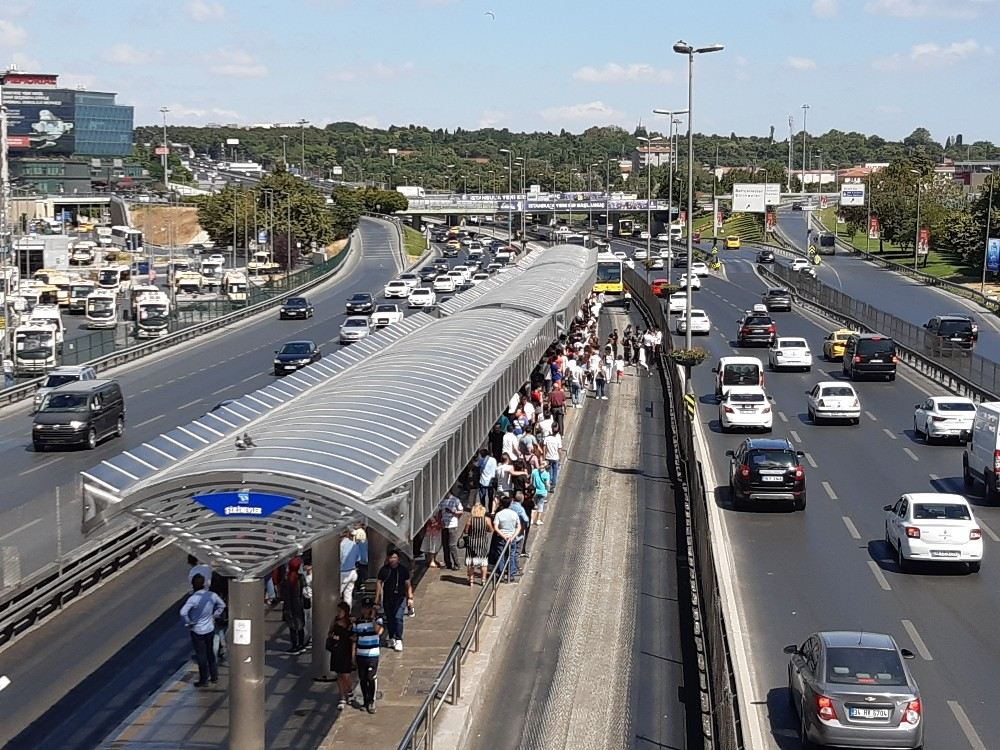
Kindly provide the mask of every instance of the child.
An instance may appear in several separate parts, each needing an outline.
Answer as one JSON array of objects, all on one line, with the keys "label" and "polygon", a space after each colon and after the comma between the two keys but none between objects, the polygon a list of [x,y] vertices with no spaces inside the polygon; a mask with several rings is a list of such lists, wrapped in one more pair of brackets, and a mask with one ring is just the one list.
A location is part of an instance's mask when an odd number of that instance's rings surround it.
[{"label": "child", "polygon": [[615,360],[615,365],[616,383],[619,384],[621,383],[625,373],[625,362],[623,358],[620,357]]}]

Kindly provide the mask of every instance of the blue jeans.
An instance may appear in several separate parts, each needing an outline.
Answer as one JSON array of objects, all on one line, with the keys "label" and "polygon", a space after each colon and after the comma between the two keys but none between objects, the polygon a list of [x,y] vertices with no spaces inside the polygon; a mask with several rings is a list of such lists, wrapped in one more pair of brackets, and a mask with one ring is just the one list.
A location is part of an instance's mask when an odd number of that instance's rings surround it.
[{"label": "blue jeans", "polygon": [[518,537],[511,541],[508,565],[508,572],[511,577],[519,575],[519,570],[517,561],[521,545],[523,541],[523,537]]},{"label": "blue jeans", "polygon": [[549,460],[548,465],[548,470],[550,477],[550,488],[554,489],[556,487],[560,466],[560,460]]},{"label": "blue jeans", "polygon": [[599,379],[595,381],[596,389],[596,397],[599,398],[606,396],[606,380],[601,380]]},{"label": "blue jeans", "polygon": [[579,405],[581,402],[581,397],[582,391],[581,386],[575,382],[571,384],[571,398],[574,405]]},{"label": "blue jeans", "polygon": [[388,638],[402,640],[404,628],[404,622],[407,610],[407,600],[404,598],[397,600],[387,599],[383,600],[385,623]]}]

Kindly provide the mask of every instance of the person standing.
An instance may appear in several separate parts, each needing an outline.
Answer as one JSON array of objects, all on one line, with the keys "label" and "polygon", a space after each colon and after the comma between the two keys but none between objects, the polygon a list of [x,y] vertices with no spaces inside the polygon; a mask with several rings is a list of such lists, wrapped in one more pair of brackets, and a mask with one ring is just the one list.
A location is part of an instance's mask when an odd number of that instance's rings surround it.
[{"label": "person standing", "polygon": [[509,579],[513,580],[518,575],[517,554],[517,540],[521,533],[521,522],[516,512],[510,508],[512,498],[504,497],[500,499],[500,509],[494,516],[493,523],[499,546],[498,555],[506,544],[510,544],[510,552],[508,566]]},{"label": "person standing", "polygon": [[288,627],[291,644],[288,652],[292,654],[300,653],[305,650],[305,597],[304,593],[305,581],[301,573],[302,559],[297,556],[292,558],[288,565],[288,571],[282,582],[281,588],[282,608],[282,618]]},{"label": "person standing", "polygon": [[561,380],[555,384],[553,391],[549,395],[549,404],[551,413],[561,432],[564,428],[564,421],[566,398],[566,394],[563,385],[563,381]]},{"label": "person standing", "polygon": [[348,605],[349,609],[353,608],[353,594],[358,578],[358,566],[361,552],[360,547],[349,527],[341,530],[340,551],[340,599]]},{"label": "person standing", "polygon": [[459,536],[459,520],[464,513],[464,509],[458,495],[458,488],[453,488],[452,492],[440,501],[438,509],[441,522],[441,535],[445,566],[452,570],[459,570],[457,541]]},{"label": "person standing", "polygon": [[474,572],[478,569],[481,584],[485,586],[487,575],[488,561],[490,545],[494,532],[493,524],[487,513],[486,506],[478,502],[471,508],[469,520],[465,528],[466,546],[466,563],[469,586],[473,585]]},{"label": "person standing", "polygon": [[480,458],[478,463],[479,473],[479,496],[481,501],[485,503],[492,500],[495,490],[494,481],[496,477],[496,473],[497,461],[490,453],[488,449],[484,448],[480,450]]},{"label": "person standing", "polygon": [[519,455],[518,442],[519,444],[519,436],[515,434],[515,428],[513,423],[509,423],[503,438],[502,448],[502,452],[507,454],[513,462]]},{"label": "person standing", "polygon": [[595,399],[607,400],[608,398],[606,394],[607,378],[605,369],[603,366],[599,366],[594,374],[595,382]]},{"label": "person standing", "polygon": [[218,666],[213,645],[216,619],[221,617],[225,609],[225,605],[219,596],[205,587],[205,579],[200,573],[194,575],[191,581],[192,591],[180,610],[180,616],[189,631],[199,671],[199,679],[194,685],[199,688],[218,681]]},{"label": "person standing", "polygon": [[206,586],[210,584],[212,580],[213,572],[212,568],[208,565],[200,562],[198,558],[191,554],[187,554],[187,561],[190,567],[188,573],[189,584],[191,583],[195,575],[201,575]]},{"label": "person standing", "polygon": [[531,483],[534,493],[534,508],[532,514],[534,525],[544,525],[543,517],[547,500],[550,490],[550,475],[544,463],[531,472]]},{"label": "person standing", "polygon": [[624,309],[626,313],[630,312],[632,301],[632,296],[629,291],[625,291],[624,296]]},{"label": "person standing", "polygon": [[562,456],[565,451],[563,444],[561,431],[558,426],[554,426],[552,434],[544,439],[544,458],[548,465],[548,472],[550,476],[550,486],[553,491],[557,484]]},{"label": "person standing", "polygon": [[638,347],[638,366],[642,368],[645,372],[645,376],[648,377],[649,375],[649,369],[647,355],[647,351],[645,347]]},{"label": "person standing", "polygon": [[354,661],[354,634],[350,608],[346,602],[342,601],[337,604],[337,613],[328,633],[326,647],[330,654],[330,670],[337,675],[337,681],[341,696],[337,708],[341,711],[351,700],[353,696],[353,686],[352,675],[355,668]]},{"label": "person standing", "polygon": [[404,620],[407,610],[413,603],[413,594],[409,569],[400,563],[400,552],[396,549],[391,549],[386,562],[377,574],[375,605],[382,606],[385,614],[389,647],[398,652],[403,651],[403,638]]},{"label": "person standing", "polygon": [[361,616],[353,626],[354,640],[354,661],[357,667],[363,702],[362,706],[370,715],[376,712],[375,703],[377,691],[377,676],[380,653],[380,641],[383,630],[383,618],[377,616],[375,611],[376,603],[370,597],[363,600]]}]

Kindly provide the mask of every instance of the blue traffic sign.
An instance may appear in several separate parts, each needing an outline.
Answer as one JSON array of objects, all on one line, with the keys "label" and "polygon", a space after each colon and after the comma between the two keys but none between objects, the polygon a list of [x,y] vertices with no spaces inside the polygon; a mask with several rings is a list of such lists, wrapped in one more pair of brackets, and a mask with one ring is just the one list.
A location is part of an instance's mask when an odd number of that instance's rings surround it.
[{"label": "blue traffic sign", "polygon": [[297,500],[292,497],[247,491],[212,493],[193,496],[193,499],[218,515],[226,517],[240,517],[259,518],[269,516]]},{"label": "blue traffic sign", "polygon": [[987,269],[992,272],[1000,272],[1000,238],[989,238],[986,253]]}]

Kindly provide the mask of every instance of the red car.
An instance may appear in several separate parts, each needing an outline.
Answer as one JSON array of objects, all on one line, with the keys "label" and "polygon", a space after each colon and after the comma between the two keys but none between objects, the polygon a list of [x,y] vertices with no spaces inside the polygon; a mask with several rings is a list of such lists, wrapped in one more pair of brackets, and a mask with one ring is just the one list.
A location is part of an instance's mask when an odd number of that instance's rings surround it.
[{"label": "red car", "polygon": [[665,296],[667,288],[671,285],[669,279],[663,278],[659,278],[651,281],[651,290],[653,294],[659,297]]}]

